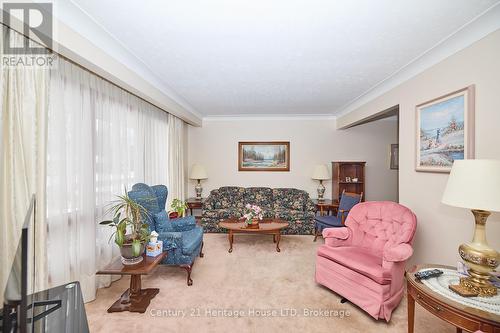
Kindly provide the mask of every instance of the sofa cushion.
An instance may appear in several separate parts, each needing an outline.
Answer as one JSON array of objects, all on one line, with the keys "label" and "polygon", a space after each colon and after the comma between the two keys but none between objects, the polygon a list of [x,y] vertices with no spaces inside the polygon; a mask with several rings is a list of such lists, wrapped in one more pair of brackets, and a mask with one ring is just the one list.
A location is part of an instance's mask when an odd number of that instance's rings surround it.
[{"label": "sofa cushion", "polygon": [[239,209],[227,208],[225,209],[218,209],[214,210],[206,211],[203,212],[203,217],[205,218],[218,219],[216,220],[231,218],[239,218],[243,215]]},{"label": "sofa cushion", "polygon": [[292,188],[277,188],[272,190],[273,192],[273,205],[275,210],[282,209],[289,209],[293,210],[304,211],[307,197],[309,197],[305,191]]},{"label": "sofa cushion", "polygon": [[214,209],[235,208],[244,208],[244,200],[245,188],[232,186],[223,187],[219,188],[217,192],[217,196],[214,202]]},{"label": "sofa cushion", "polygon": [[298,210],[294,210],[286,209],[280,208],[282,209],[275,209],[274,213],[274,217],[277,218],[287,220],[289,221],[302,220],[304,219],[304,211]]},{"label": "sofa cushion", "polygon": [[390,272],[383,269],[382,264],[382,253],[374,253],[372,250],[365,248],[353,246],[335,247],[331,247],[324,245],[318,248],[318,255],[330,259],[367,277],[382,285],[391,283],[391,276]]},{"label": "sofa cushion", "polygon": [[192,254],[199,245],[201,244],[203,236],[203,228],[202,228],[198,226],[190,230],[182,232],[182,250],[183,254],[188,255]]},{"label": "sofa cushion", "polygon": [[272,209],[273,201],[273,192],[271,188],[261,187],[251,187],[245,189],[243,200],[244,205],[248,204],[260,206],[264,210],[268,210],[268,211]]}]

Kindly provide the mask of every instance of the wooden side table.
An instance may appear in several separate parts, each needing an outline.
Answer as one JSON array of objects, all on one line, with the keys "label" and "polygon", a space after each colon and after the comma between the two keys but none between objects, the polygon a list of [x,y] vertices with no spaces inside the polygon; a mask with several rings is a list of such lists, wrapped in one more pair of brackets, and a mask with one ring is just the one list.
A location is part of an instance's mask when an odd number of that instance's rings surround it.
[{"label": "wooden side table", "polygon": [[460,333],[464,330],[471,332],[480,330],[486,333],[500,333],[500,316],[489,312],[466,306],[435,292],[421,282],[415,279],[414,274],[421,269],[430,268],[439,268],[454,269],[453,267],[438,265],[416,265],[406,271],[407,288],[408,298],[408,333],[414,333],[414,320],[415,302],[434,315],[456,327],[456,332]]},{"label": "wooden side table", "polygon": [[125,291],[122,295],[107,311],[109,313],[126,311],[144,313],[149,305],[151,300],[159,293],[159,288],[152,288],[142,289],[141,284],[141,275],[146,275],[153,271],[160,262],[167,256],[167,252],[164,252],[155,257],[151,257],[143,255],[144,260],[138,264],[132,265],[124,265],[121,263],[121,259],[118,259],[104,269],[97,272],[97,274],[104,275],[130,275],[130,288]]},{"label": "wooden side table", "polygon": [[312,199],[313,202],[316,206],[316,211],[319,211],[321,216],[325,215],[335,214],[335,213],[339,206],[339,202],[335,200],[336,201],[333,201],[329,199],[325,199],[321,201],[317,199]]},{"label": "wooden side table", "polygon": [[[205,198],[198,199],[194,198],[188,198],[186,201],[187,206],[190,211],[190,215],[193,215],[193,209],[202,209],[203,203],[205,199]],[[199,216],[194,216],[197,217],[201,217]]]}]

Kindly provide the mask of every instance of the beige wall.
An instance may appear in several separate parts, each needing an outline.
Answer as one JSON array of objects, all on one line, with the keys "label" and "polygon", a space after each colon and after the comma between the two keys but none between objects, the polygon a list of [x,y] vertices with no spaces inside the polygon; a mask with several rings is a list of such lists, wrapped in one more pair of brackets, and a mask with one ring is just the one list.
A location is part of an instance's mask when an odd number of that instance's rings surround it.
[{"label": "beige wall", "polygon": [[[464,209],[450,207],[441,203],[441,197],[448,178],[447,174],[415,172],[415,105],[475,83],[476,89],[476,158],[500,159],[500,30],[499,30],[429,69],[339,120],[339,126],[344,126],[397,104],[400,108],[400,151],[399,196],[400,202],[413,210],[418,218],[418,225],[413,262],[425,262],[455,264],[459,258],[457,252],[458,245],[472,239],[473,225],[473,216]],[[496,213],[489,218],[487,228],[489,244],[500,251],[500,214]]]},{"label": "beige wall", "polygon": [[[318,119],[314,120],[285,119],[206,120],[201,128],[189,127],[189,137],[188,162],[190,168],[195,162],[206,166],[209,178],[203,184],[205,197],[211,189],[229,185],[249,186],[294,187],[308,191],[313,198],[317,197],[316,190],[318,183],[310,178],[314,165],[323,163],[329,165],[332,160],[367,160],[366,181],[366,195],[369,200],[397,200],[397,171],[389,169],[388,157],[390,144],[397,142],[397,122],[393,120],[382,120],[347,130],[336,130],[335,120]],[[290,141],[291,172],[238,172],[237,164],[238,154],[238,141],[274,141]],[[327,189],[326,197],[331,198],[331,180],[324,183]],[[190,181],[188,192],[193,197],[195,181]]]}]

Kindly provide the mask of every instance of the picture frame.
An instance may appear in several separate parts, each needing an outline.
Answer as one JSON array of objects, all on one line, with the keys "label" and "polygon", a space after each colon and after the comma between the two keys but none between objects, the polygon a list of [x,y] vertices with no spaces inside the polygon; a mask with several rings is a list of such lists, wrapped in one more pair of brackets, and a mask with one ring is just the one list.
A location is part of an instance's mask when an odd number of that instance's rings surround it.
[{"label": "picture frame", "polygon": [[469,159],[474,158],[474,128],[475,86],[471,85],[462,89],[455,91],[420,104],[416,106],[416,135],[415,170],[419,172],[438,172],[449,173],[453,164],[453,161],[459,159]]},{"label": "picture frame", "polygon": [[290,141],[247,141],[238,143],[238,171],[273,171],[290,172]]},{"label": "picture frame", "polygon": [[390,169],[393,170],[398,170],[399,168],[399,145],[397,144],[391,144],[390,147]]}]

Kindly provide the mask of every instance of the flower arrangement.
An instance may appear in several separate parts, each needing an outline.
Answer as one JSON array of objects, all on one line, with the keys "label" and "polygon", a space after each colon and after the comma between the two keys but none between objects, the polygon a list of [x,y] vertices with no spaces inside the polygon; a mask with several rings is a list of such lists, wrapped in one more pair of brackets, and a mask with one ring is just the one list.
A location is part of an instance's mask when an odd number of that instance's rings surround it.
[{"label": "flower arrangement", "polygon": [[259,207],[260,206],[247,204],[245,207],[245,211],[243,217],[244,219],[245,217],[245,222],[248,224],[252,224],[253,219],[254,220],[262,220],[263,218],[263,212],[261,208]]}]

